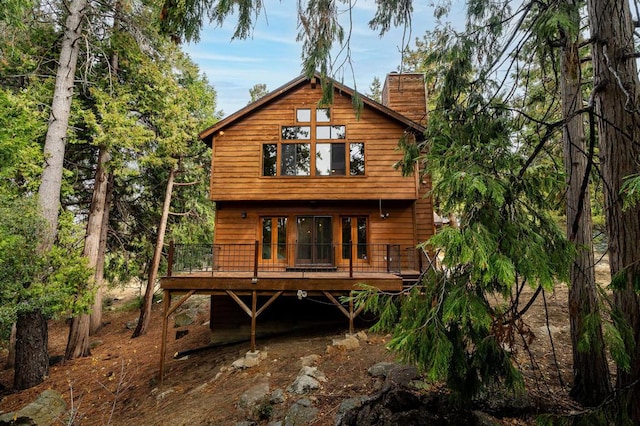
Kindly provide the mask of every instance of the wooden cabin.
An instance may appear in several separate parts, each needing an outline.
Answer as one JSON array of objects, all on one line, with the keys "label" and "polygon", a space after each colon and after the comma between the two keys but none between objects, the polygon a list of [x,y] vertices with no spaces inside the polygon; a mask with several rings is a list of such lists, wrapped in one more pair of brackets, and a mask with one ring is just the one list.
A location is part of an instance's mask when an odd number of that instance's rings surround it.
[{"label": "wooden cabin", "polygon": [[164,328],[165,341],[167,318],[185,298],[172,307],[172,295],[203,293],[212,295],[212,327],[223,327],[233,321],[229,310],[235,308],[251,320],[252,349],[255,345],[256,318],[280,296],[320,295],[331,301],[352,321],[357,312],[339,303],[336,296],[349,293],[360,282],[388,291],[400,291],[405,280],[415,279],[423,268],[424,258],[416,246],[434,233],[432,201],[425,196],[430,188],[429,178],[418,173],[406,177],[394,166],[404,156],[397,146],[400,139],[419,140],[423,138],[426,115],[426,94],[423,74],[391,74],[387,76],[383,92],[383,104],[361,95],[362,107],[358,112],[353,107],[354,90],[333,80],[333,102],[329,107],[319,106],[322,90],[319,78],[300,76],[200,133],[201,140],[212,148],[210,197],[216,204],[215,234],[211,245],[197,247],[171,244],[168,275],[160,280],[165,293]]}]

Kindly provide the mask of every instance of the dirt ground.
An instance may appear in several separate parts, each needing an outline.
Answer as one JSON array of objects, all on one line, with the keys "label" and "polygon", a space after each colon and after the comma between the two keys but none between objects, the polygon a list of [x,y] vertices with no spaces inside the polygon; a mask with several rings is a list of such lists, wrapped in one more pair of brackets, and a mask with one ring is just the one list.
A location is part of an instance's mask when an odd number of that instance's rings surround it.
[{"label": "dirt ground", "polygon": [[[137,320],[138,311],[123,308],[128,302],[125,298],[117,301],[104,314],[105,326],[91,339],[94,344],[90,357],[53,365],[44,383],[34,388],[0,397],[0,413],[17,410],[31,401],[45,389],[54,389],[62,393],[74,415],[61,419],[60,424],[101,425],[233,425],[252,416],[237,408],[240,395],[258,382],[268,380],[271,389],[286,389],[295,379],[301,366],[299,358],[313,354],[321,355],[317,366],[328,378],[321,388],[310,395],[319,413],[314,425],[333,425],[340,402],[350,397],[371,394],[376,391],[376,380],[368,376],[367,369],[379,361],[394,361],[394,355],[385,347],[391,336],[368,334],[369,340],[353,350],[327,350],[333,339],[344,337],[347,325],[345,318],[344,328],[320,329],[258,340],[257,349],[267,353],[267,358],[256,367],[244,370],[232,370],[229,366],[249,350],[249,343],[199,351],[181,359],[171,358],[173,353],[205,346],[210,342],[206,315],[201,315],[195,324],[187,327],[188,335],[176,341],[175,329],[170,329],[164,382],[161,386],[158,380],[161,334],[161,304],[154,304],[149,332],[142,337],[131,339],[132,330],[128,328]],[[528,392],[513,404],[523,409],[513,411],[511,416],[499,416],[502,424],[533,424],[535,412],[566,411],[578,408],[567,396],[571,380],[572,365],[567,303],[567,288],[561,284],[553,293],[538,298],[526,315],[525,321],[535,336],[528,353],[520,347],[516,359],[525,373]],[[49,338],[50,356],[63,355],[68,331],[64,321],[51,321]],[[285,402],[274,407],[272,419],[283,420],[287,407],[298,398],[285,392]],[[0,385],[11,389],[13,370],[0,370]],[[5,364],[6,352],[1,352],[0,365]],[[600,270],[599,280],[606,281],[606,274]]]}]

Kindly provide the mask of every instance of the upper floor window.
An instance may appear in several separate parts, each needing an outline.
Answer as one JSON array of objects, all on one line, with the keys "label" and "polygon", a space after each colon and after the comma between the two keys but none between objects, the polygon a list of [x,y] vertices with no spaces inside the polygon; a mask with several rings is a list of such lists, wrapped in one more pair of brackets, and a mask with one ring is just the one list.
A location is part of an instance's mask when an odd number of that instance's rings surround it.
[{"label": "upper floor window", "polygon": [[270,143],[262,145],[262,176],[268,176],[357,176],[365,174],[364,148],[364,142],[328,142],[347,139],[347,130],[345,125],[334,123],[330,108],[298,108],[295,114],[296,125],[289,125],[281,126],[281,135],[280,143]]}]

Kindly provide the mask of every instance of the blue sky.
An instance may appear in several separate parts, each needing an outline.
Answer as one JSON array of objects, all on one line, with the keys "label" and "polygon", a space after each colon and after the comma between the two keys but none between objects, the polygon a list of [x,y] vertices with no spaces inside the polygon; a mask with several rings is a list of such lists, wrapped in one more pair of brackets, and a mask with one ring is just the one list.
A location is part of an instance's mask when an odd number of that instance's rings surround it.
[{"label": "blue sky", "polygon": [[[265,0],[263,11],[256,21],[253,36],[245,40],[231,40],[234,28],[235,18],[228,19],[221,27],[209,25],[204,28],[199,42],[188,44],[184,48],[207,76],[210,83],[216,89],[218,100],[218,110],[223,110],[225,117],[247,105],[250,99],[249,90],[256,84],[266,84],[269,91],[276,89],[301,74],[301,42],[296,42],[298,31],[297,27],[296,2],[288,0]],[[371,83],[376,75],[382,82],[387,73],[398,70],[401,60],[400,50],[403,42],[403,28],[393,29],[380,39],[378,32],[370,29],[367,22],[374,17],[376,5],[374,0],[355,0],[350,48],[352,60],[353,75],[348,67],[342,81],[346,86],[355,87],[362,93],[367,93]],[[415,2],[411,32],[404,34],[405,42],[414,48],[416,36],[421,39],[426,30],[434,29],[433,7],[427,2]],[[343,27],[348,31],[348,17],[346,13],[340,16]],[[340,8],[346,9],[346,5],[338,2]]]}]

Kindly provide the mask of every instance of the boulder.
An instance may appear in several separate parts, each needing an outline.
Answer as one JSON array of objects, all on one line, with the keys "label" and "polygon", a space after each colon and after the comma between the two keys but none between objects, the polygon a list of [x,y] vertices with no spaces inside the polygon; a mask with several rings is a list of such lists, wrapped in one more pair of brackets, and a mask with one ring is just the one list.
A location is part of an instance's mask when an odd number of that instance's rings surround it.
[{"label": "boulder", "polygon": [[256,405],[264,401],[269,393],[270,389],[268,382],[263,382],[255,385],[250,388],[243,393],[240,397],[238,403],[238,407],[252,412]]},{"label": "boulder", "polygon": [[47,426],[60,423],[65,423],[63,417],[66,411],[66,404],[59,392],[50,389],[42,392],[35,400],[16,412],[4,414],[0,416],[0,425],[28,425]]},{"label": "boulder", "polygon": [[302,398],[294,403],[289,409],[285,417],[284,422],[284,426],[301,426],[310,424],[318,415],[318,409],[312,406],[312,404],[310,400],[306,398]]}]

